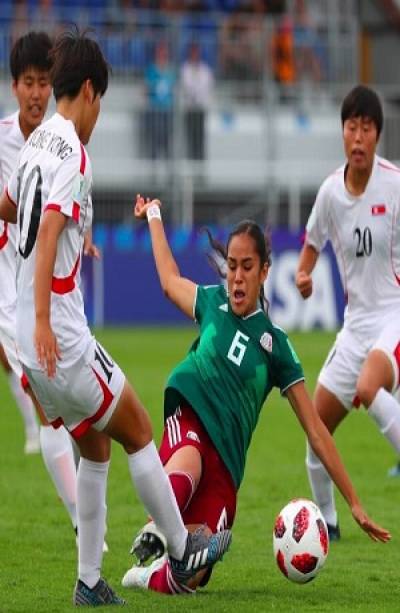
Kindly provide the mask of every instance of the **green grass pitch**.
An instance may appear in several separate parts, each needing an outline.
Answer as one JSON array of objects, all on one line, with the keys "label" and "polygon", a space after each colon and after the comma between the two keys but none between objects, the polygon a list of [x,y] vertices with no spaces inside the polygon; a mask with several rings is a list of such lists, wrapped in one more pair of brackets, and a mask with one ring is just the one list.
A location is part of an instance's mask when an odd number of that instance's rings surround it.
[{"label": "green grass pitch", "polygon": [[[400,480],[386,478],[387,470],[396,456],[363,410],[353,412],[339,430],[336,441],[365,507],[374,519],[392,531],[392,541],[385,545],[373,543],[355,524],[343,500],[337,496],[343,539],[332,546],[324,569],[314,582],[304,585],[291,584],[278,571],[272,553],[272,527],[276,513],[293,497],[311,497],[304,465],[305,445],[304,435],[287,402],[274,391],[265,405],[249,452],[245,479],[241,489],[231,550],[217,567],[210,585],[194,597],[174,598],[146,592],[135,592],[119,587],[121,577],[132,561],[128,553],[132,537],[144,521],[145,515],[131,485],[124,454],[117,444],[113,445],[108,492],[108,541],[111,551],[104,556],[103,574],[128,602],[127,610],[146,611],[282,612],[297,611],[336,612],[349,611],[399,611],[399,518]],[[19,414],[13,404],[4,374],[0,373],[0,419],[1,453],[0,486],[0,613],[60,612],[73,610],[71,597],[76,574],[76,550],[74,536],[67,514],[55,494],[40,456],[23,456],[23,432]],[[156,441],[159,441],[162,424],[162,389],[170,369],[185,353],[196,332],[193,327],[174,329],[110,329],[98,332],[97,336],[121,366],[151,413]],[[304,366],[309,390],[313,389],[316,376],[333,338],[332,334],[316,332],[290,335]]]}]

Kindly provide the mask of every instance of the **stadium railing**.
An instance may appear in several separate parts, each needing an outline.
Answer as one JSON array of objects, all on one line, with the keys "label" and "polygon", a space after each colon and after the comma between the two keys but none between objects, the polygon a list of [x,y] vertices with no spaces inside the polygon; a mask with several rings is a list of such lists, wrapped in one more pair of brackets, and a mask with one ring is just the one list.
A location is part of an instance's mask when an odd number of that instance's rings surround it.
[{"label": "stadium railing", "polygon": [[[292,1],[287,1],[288,13],[280,17],[224,14],[218,12],[169,14],[158,11],[121,10],[115,4],[102,0],[61,2],[54,0],[49,13],[43,15],[34,1],[26,3],[25,14],[16,8],[24,3],[0,2],[0,104],[2,114],[13,111],[14,103],[9,90],[8,57],[13,39],[30,28],[45,28],[54,34],[66,21],[92,27],[112,68],[110,86],[102,104],[102,113],[89,148],[93,161],[98,220],[118,223],[129,218],[132,195],[139,191],[164,197],[169,203],[169,221],[176,225],[218,221],[229,222],[245,213],[295,228],[303,223],[319,183],[343,159],[338,111],[342,94],[357,81],[359,69],[358,26],[355,1],[323,0],[308,3],[312,32],[297,24]],[[182,63],[193,41],[200,45],[202,56],[215,75],[215,88],[204,122],[204,156],[189,160],[185,133],[186,107],[182,99],[179,76]],[[278,81],[272,44],[283,23],[292,37],[293,62],[308,46],[319,65],[319,74],[301,73],[292,82]],[[147,96],[146,77],[159,40],[164,41],[169,52],[173,83],[170,108],[152,108]],[[186,134],[192,141],[197,136],[194,131]],[[390,138],[390,148],[398,146]]]}]

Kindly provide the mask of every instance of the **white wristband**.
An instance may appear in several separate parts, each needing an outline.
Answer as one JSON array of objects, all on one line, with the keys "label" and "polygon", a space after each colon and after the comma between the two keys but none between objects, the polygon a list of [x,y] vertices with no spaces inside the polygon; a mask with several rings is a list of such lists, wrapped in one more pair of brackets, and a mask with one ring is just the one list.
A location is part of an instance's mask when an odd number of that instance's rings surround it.
[{"label": "white wristband", "polygon": [[147,209],[146,213],[148,222],[149,222],[153,219],[157,219],[161,220],[161,215],[160,208],[157,204],[153,204]]}]

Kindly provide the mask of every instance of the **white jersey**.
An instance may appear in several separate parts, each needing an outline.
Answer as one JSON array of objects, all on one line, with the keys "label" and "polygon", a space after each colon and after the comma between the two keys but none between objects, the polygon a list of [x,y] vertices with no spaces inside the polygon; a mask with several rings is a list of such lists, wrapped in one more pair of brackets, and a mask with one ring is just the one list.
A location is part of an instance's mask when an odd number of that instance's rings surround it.
[{"label": "white jersey", "polygon": [[319,191],[306,228],[306,242],[320,252],[329,239],[334,249],[347,301],[345,312],[344,326],[358,333],[377,335],[382,327],[393,317],[399,318],[400,308],[400,170],[385,159],[375,156],[372,172],[364,193],[359,196],[353,196],[346,189],[344,177],[345,165],[325,180]]},{"label": "white jersey", "polygon": [[[16,225],[5,222],[0,219],[0,322],[14,320],[15,314],[16,292]],[[9,179],[17,163],[19,153],[25,141],[19,125],[19,111],[0,121],[0,194],[6,187]]]},{"label": "white jersey", "polygon": [[31,134],[21,152],[18,167],[13,173],[8,184],[8,195],[18,208],[17,249],[17,346],[21,362],[32,369],[40,369],[33,341],[35,324],[34,287],[36,240],[40,221],[46,209],[56,210],[67,216],[67,223],[58,240],[51,295],[51,325],[59,345],[61,356],[58,366],[68,368],[83,354],[91,337],[84,312],[83,300],[80,288],[80,264],[84,236],[92,222],[91,186],[92,182],[91,165],[85,149],[79,140],[72,122],[56,113]]}]

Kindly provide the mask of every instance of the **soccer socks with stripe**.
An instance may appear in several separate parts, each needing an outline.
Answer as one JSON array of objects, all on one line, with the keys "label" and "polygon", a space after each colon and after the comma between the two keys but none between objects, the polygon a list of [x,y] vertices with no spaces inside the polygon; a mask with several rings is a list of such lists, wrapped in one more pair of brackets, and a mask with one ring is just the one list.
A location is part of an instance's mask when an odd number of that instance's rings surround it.
[{"label": "soccer socks with stripe", "polygon": [[306,464],[309,480],[313,495],[313,499],[319,507],[327,523],[333,526],[337,525],[337,514],[335,504],[333,483],[329,475],[324,466],[307,441]]},{"label": "soccer socks with stripe", "polygon": [[175,595],[195,594],[195,590],[175,580],[172,574],[168,560],[167,559],[159,570],[154,562],[155,570],[149,574],[148,589],[161,593]]},{"label": "soccer socks with stripe", "polygon": [[71,439],[69,434],[65,428],[61,427],[57,430],[50,426],[40,426],[40,439],[42,456],[47,469],[56,488],[58,494],[62,500],[69,514],[72,523],[75,529],[77,523],[77,513],[76,509],[77,491],[77,479]]},{"label": "soccer socks with stripe", "polygon": [[377,393],[373,401],[368,408],[368,413],[374,420],[378,426],[381,432],[393,447],[399,455],[400,453],[400,404],[396,401],[395,397],[383,388],[380,388]]},{"label": "soccer socks with stripe", "polygon": [[32,402],[29,396],[22,388],[20,378],[12,371],[9,375],[9,384],[18,407],[24,422],[26,436],[27,438],[35,436],[39,437],[39,427],[36,420],[36,413]]},{"label": "soccer socks with stripe", "polygon": [[174,492],[177,503],[180,510],[182,512],[186,509],[194,493],[194,483],[193,479],[190,474],[183,471],[174,471],[168,474],[168,475],[172,488]]},{"label": "soccer socks with stripe", "polygon": [[168,545],[168,551],[176,559],[182,559],[185,549],[187,537],[187,531],[183,523],[181,516],[171,485],[162,465],[153,440],[147,445],[136,453],[128,455],[128,463],[131,476],[138,493],[148,513],[152,518],[159,529],[165,535]]},{"label": "soccer socks with stripe", "polygon": [[78,552],[78,576],[89,588],[93,588],[99,580],[103,551],[103,546],[106,527],[106,494],[108,471],[110,462],[94,462],[81,457],[79,465],[77,483],[78,540],[79,545]]}]

